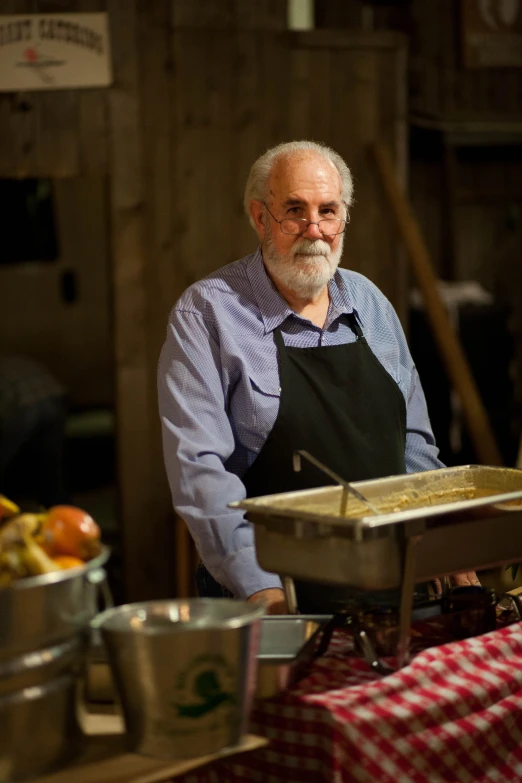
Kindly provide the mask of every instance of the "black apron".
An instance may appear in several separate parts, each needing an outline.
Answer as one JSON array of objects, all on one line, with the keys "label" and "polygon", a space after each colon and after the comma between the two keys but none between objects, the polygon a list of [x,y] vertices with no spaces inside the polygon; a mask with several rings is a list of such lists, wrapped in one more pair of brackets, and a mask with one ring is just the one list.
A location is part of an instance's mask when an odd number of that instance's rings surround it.
[{"label": "black apron", "polygon": [[[368,345],[355,315],[344,316],[358,339],[354,343],[310,348],[293,348],[285,346],[280,328],[275,330],[274,337],[278,351],[281,390],[279,412],[272,430],[259,454],[242,478],[248,498],[333,484],[323,472],[303,460],[300,472],[294,472],[292,455],[296,449],[305,450],[349,482],[405,473],[406,407],[404,397],[396,383],[375,356]],[[349,588],[296,581],[297,604],[302,613],[333,611],[346,604],[349,597],[359,592]],[[223,588],[201,567],[197,577],[200,595],[222,596]]]}]

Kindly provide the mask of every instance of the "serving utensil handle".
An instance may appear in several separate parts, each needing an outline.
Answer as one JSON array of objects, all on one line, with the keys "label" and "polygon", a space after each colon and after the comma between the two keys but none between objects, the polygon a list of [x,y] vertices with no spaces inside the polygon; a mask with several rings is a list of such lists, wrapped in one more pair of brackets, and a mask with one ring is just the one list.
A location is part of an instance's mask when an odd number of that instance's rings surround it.
[{"label": "serving utensil handle", "polygon": [[316,467],[342,486],[343,490],[342,494],[340,515],[345,516],[348,497],[348,492],[350,493],[369,508],[375,516],[381,514],[376,506],[354,487],[333,471],[318,460],[305,450],[298,450],[293,453],[293,467],[295,472],[300,472],[301,468],[301,457],[303,457]]},{"label": "serving utensil handle", "polygon": [[284,594],[285,592],[285,597],[289,614],[299,614],[298,608],[294,581],[291,577],[285,576],[282,579]]}]

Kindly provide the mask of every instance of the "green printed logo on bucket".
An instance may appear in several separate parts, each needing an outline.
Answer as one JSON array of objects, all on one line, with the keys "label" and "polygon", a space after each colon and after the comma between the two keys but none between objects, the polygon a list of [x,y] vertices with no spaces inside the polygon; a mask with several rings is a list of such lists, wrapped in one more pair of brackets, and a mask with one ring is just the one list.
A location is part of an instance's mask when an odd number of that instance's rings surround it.
[{"label": "green printed logo on bucket", "polygon": [[197,719],[211,713],[222,705],[232,706],[236,704],[236,698],[234,694],[234,670],[221,655],[202,655],[194,659],[186,670],[179,675],[175,688],[175,698],[171,703],[176,709],[179,717]]}]

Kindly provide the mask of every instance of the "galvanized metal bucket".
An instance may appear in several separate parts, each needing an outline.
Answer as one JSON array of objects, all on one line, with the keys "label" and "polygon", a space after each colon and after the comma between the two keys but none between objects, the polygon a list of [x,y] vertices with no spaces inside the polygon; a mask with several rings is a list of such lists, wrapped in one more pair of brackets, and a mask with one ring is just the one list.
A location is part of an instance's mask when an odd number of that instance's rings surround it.
[{"label": "galvanized metal bucket", "polygon": [[109,556],[109,550],[104,548],[101,555],[82,567],[20,580],[9,587],[0,589],[0,752],[0,783],[10,783],[46,772],[66,763],[80,747],[82,735],[77,719],[76,702],[78,685],[85,668],[91,620],[98,612],[98,598],[106,576],[103,568]]},{"label": "galvanized metal bucket", "polygon": [[256,671],[263,607],[231,599],[190,599],[157,601],[125,605],[104,612],[94,619],[92,625],[101,630],[125,719],[127,748],[131,751],[162,758],[182,758],[206,755],[237,745],[247,731],[248,719],[255,686]]}]

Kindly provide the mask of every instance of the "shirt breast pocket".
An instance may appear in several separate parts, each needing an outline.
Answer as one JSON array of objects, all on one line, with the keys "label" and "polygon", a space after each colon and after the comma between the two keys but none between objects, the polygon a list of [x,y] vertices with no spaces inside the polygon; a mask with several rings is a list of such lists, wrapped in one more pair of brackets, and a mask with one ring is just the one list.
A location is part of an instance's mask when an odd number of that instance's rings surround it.
[{"label": "shirt breast pocket", "polygon": [[276,420],[279,408],[281,390],[279,386],[279,380],[277,376],[273,379],[260,377],[255,377],[250,374],[249,377],[251,397],[253,406],[255,426],[258,433],[265,439],[272,430]]}]

